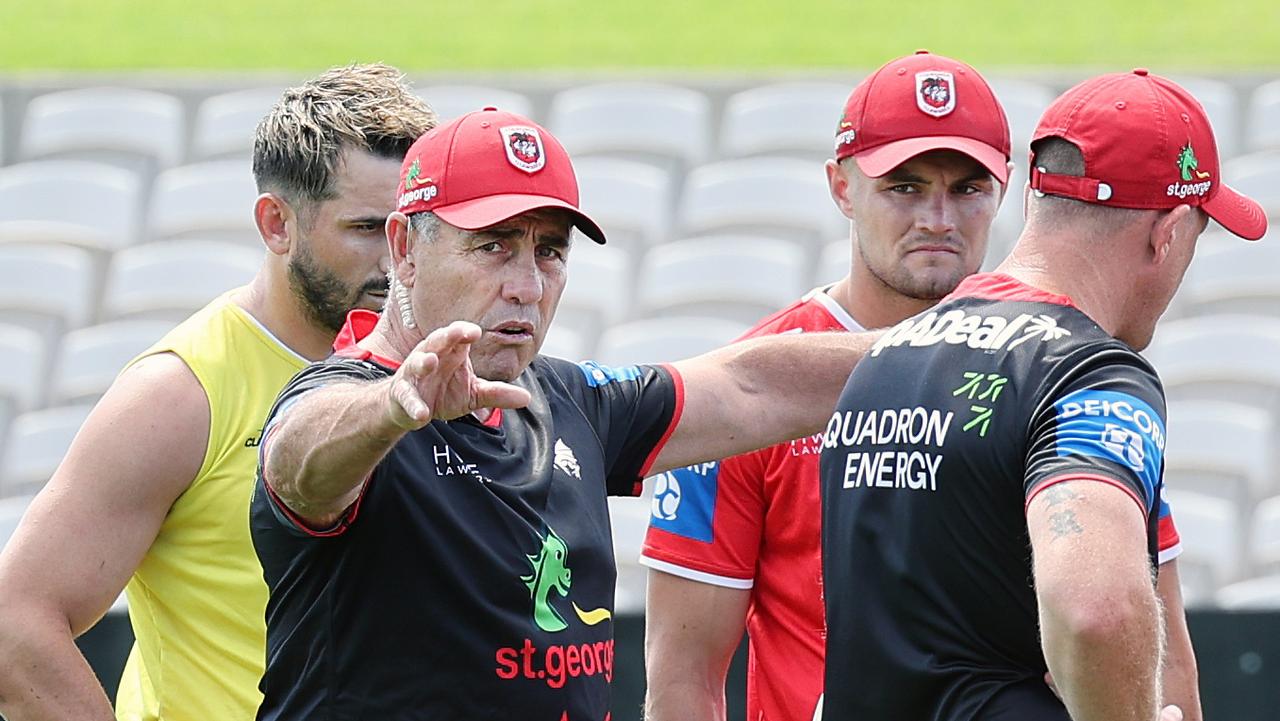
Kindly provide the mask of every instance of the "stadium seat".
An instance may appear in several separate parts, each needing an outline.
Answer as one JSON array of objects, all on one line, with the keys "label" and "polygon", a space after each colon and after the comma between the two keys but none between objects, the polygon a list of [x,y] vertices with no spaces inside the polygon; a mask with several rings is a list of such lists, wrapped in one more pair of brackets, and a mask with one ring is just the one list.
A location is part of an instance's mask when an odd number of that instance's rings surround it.
[{"label": "stadium seat", "polygon": [[843,84],[819,82],[788,82],[752,88],[732,95],[726,102],[720,134],[720,152],[723,157],[735,157],[768,154],[788,154],[820,160],[832,157],[837,125],[844,103],[852,88]]},{"label": "stadium seat", "polygon": [[1280,115],[1280,79],[1259,86],[1254,90],[1249,101],[1247,128],[1247,145],[1250,150],[1280,150],[1280,123],[1276,123]]},{"label": "stadium seat", "polygon": [[671,317],[639,320],[612,326],[602,334],[594,359],[603,364],[611,366],[622,366],[640,363],[657,363],[685,359],[722,346],[741,335],[750,327],[746,324],[714,318],[694,317]]},{"label": "stadium seat", "polygon": [[1165,497],[1172,507],[1184,551],[1179,558],[1180,577],[1196,601],[1210,601],[1213,591],[1225,584],[1237,580],[1241,569],[1245,567],[1242,543],[1244,534],[1240,520],[1241,513],[1236,504],[1224,499],[1188,491],[1165,489]]},{"label": "stadium seat", "polygon": [[417,95],[425,100],[436,112],[441,124],[467,113],[489,107],[510,112],[538,121],[534,114],[532,100],[519,92],[477,85],[433,85],[416,89]]},{"label": "stadium seat", "polygon": [[1262,577],[1254,578],[1228,585],[1220,589],[1215,596],[1218,607],[1231,611],[1258,610],[1280,611],[1280,574]]},{"label": "stadium seat", "polygon": [[831,199],[821,164],[790,158],[749,158],[719,162],[698,167],[689,173],[679,205],[678,229],[681,234],[692,235],[723,231],[737,231],[794,238],[816,246],[827,238],[847,235],[849,221],[840,213]]},{"label": "stadium seat", "polygon": [[1280,364],[1274,361],[1280,357],[1280,320],[1263,316],[1222,315],[1186,318],[1159,324],[1152,344],[1144,353],[1157,370],[1171,399],[1178,400],[1194,398],[1235,402],[1271,411],[1280,407]]},{"label": "stadium seat", "polygon": [[1196,492],[1228,500],[1248,509],[1254,501],[1280,490],[1272,487],[1277,472],[1272,444],[1276,430],[1272,416],[1260,409],[1219,401],[1170,401],[1167,412],[1167,434],[1165,482],[1170,489]]},{"label": "stadium seat", "polygon": [[[1242,127],[1240,112],[1241,103],[1234,88],[1226,82],[1203,77],[1173,75],[1171,78],[1192,94],[1203,105],[1213,130],[1220,158],[1225,159],[1230,158],[1242,151],[1244,145],[1241,141]],[[1226,178],[1233,177],[1227,173]]]},{"label": "stadium seat", "polygon": [[223,93],[206,98],[200,102],[196,112],[190,156],[192,160],[205,160],[233,156],[248,158],[251,154],[257,125],[281,96],[282,88],[254,88]]},{"label": "stadium seat", "polygon": [[1280,495],[1259,502],[1253,512],[1250,537],[1250,551],[1255,568],[1262,570],[1280,570]]},{"label": "stadium seat", "polygon": [[589,342],[602,331],[604,326],[620,321],[627,316],[631,305],[630,297],[632,281],[635,271],[626,252],[610,246],[599,246],[584,239],[571,252],[567,282],[559,304],[553,326],[565,326],[581,334],[587,350],[595,344]]},{"label": "stadium seat", "polygon": [[2,244],[0,248],[0,322],[13,322],[43,331],[47,340],[52,338],[49,333],[81,326],[89,322],[92,314],[97,278],[93,255],[85,249],[68,246],[28,244]]},{"label": "stadium seat", "polygon": [[568,360],[577,361],[590,357],[594,345],[592,337],[569,324],[565,324],[557,320],[550,328],[544,340],[539,354]]},{"label": "stadium seat", "polygon": [[30,410],[42,403],[47,365],[47,340],[37,331],[18,325],[0,324],[0,401],[9,412]]},{"label": "stadium seat", "polygon": [[64,336],[55,359],[49,391],[50,403],[58,405],[94,401],[101,396],[126,364],[157,341],[175,325],[171,322],[160,320],[131,320],[111,322],[72,331]]},{"label": "stadium seat", "polygon": [[699,163],[708,157],[711,144],[710,102],[702,93],[685,87],[647,83],[608,83],[570,88],[556,94],[552,100],[547,126],[561,141],[574,158],[590,154],[633,155],[643,160],[660,162],[667,166],[686,167]]},{"label": "stadium seat", "polygon": [[136,173],[107,164],[82,161],[53,159],[31,162],[0,168],[0,242],[61,242],[106,251],[118,249],[134,242],[137,237],[142,198],[142,181]]},{"label": "stadium seat", "polygon": [[990,231],[987,252],[982,268],[986,270],[994,269],[1011,251],[1020,235],[1024,225],[1024,207],[1022,190],[1027,181],[1025,146],[1020,156],[1016,152],[1014,156],[1015,167],[1008,180],[1006,193]]},{"label": "stadium seat", "polygon": [[102,306],[104,319],[140,316],[173,320],[181,320],[225,291],[247,283],[254,277],[263,257],[262,251],[227,243],[184,240],[137,246],[118,253],[112,260],[108,273]]},{"label": "stadium seat", "polygon": [[648,164],[623,159],[597,156],[575,160],[574,165],[580,188],[581,206],[605,231],[610,247],[622,248],[638,258],[645,248],[668,240],[672,224],[673,189],[669,174]]},{"label": "stadium seat", "polygon": [[1274,232],[1262,243],[1235,242],[1205,253],[1199,253],[1190,267],[1178,293],[1178,301],[1185,312],[1196,315],[1206,315],[1230,313],[1267,315],[1280,320],[1280,285],[1276,273],[1280,266],[1280,246],[1275,241],[1280,235]]},{"label": "stadium seat", "polygon": [[646,255],[641,264],[637,293],[638,312],[651,317],[689,312],[750,323],[791,303],[808,288],[807,260],[801,248],[793,243],[761,237],[723,235],[687,239],[654,247]]},{"label": "stadium seat", "polygon": [[824,244],[819,253],[816,271],[811,285],[815,287],[828,285],[841,279],[849,273],[851,266],[852,240],[848,238],[842,238]]},{"label": "stadium seat", "polygon": [[0,551],[5,547],[19,524],[21,519],[33,498],[35,494],[23,494],[0,498]]},{"label": "stadium seat", "polygon": [[1009,122],[1012,144],[1012,157],[1016,165],[1025,166],[1030,139],[1041,116],[1057,95],[1051,88],[1032,81],[998,77],[988,80],[991,86],[1006,113]]},{"label": "stadium seat", "polygon": [[166,238],[199,236],[205,239],[226,240],[261,247],[261,240],[254,222],[253,207],[258,194],[249,161],[242,159],[212,161],[172,168],[159,174],[153,188],[146,234],[148,240]]},{"label": "stadium seat", "polygon": [[180,161],[183,149],[184,114],[181,100],[167,94],[131,88],[94,87],[48,93],[34,98],[27,103],[19,151],[21,158],[32,158],[56,155],[86,157],[124,163],[133,169],[139,167],[131,160],[144,159],[159,167],[168,167]]},{"label": "stadium seat", "polygon": [[1237,157],[1227,162],[1223,170],[1223,176],[1229,180],[1229,185],[1259,202],[1273,221],[1280,219],[1280,148]]},{"label": "stadium seat", "polygon": [[92,407],[88,404],[41,409],[19,415],[11,423],[3,457],[0,461],[0,495],[13,495],[37,490],[53,474]]}]

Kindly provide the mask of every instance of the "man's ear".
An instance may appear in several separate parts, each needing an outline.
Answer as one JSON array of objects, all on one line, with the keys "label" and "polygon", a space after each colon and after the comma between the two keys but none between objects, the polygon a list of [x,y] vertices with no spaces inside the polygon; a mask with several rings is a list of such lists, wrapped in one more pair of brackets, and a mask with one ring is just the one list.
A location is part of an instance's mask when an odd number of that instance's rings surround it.
[{"label": "man's ear", "polygon": [[1153,260],[1156,264],[1163,263],[1169,256],[1173,243],[1179,239],[1179,234],[1189,233],[1189,225],[1192,221],[1193,208],[1186,204],[1181,204],[1170,210],[1159,215],[1151,227],[1148,241]]},{"label": "man's ear", "polygon": [[828,182],[830,196],[843,215],[852,220],[853,216],[853,208],[848,198],[850,187],[850,183],[846,173],[837,161],[829,159],[825,164],[825,170]]},{"label": "man's ear", "polygon": [[396,210],[389,215],[386,222],[385,231],[389,248],[391,266],[402,284],[408,287],[412,286],[416,269],[412,256],[413,241],[410,232],[408,215]]},{"label": "man's ear", "polygon": [[296,222],[296,214],[288,202],[278,194],[267,192],[259,195],[254,204],[254,219],[262,240],[270,252],[276,255],[283,256],[290,252],[292,244],[288,226],[290,222]]}]

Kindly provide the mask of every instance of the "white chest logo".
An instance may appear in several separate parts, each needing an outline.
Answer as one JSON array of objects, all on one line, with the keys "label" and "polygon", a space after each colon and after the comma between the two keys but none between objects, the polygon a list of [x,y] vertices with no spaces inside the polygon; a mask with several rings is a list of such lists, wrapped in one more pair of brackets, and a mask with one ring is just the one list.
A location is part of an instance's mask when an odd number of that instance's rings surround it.
[{"label": "white chest logo", "polygon": [[915,74],[916,88],[916,100],[918,108],[923,112],[934,117],[941,117],[949,114],[956,108],[956,98],[954,78],[952,73],[943,71],[928,71]]},{"label": "white chest logo", "polygon": [[571,448],[561,439],[557,439],[554,450],[554,462],[555,466],[570,476],[581,480],[581,475],[580,466]]}]

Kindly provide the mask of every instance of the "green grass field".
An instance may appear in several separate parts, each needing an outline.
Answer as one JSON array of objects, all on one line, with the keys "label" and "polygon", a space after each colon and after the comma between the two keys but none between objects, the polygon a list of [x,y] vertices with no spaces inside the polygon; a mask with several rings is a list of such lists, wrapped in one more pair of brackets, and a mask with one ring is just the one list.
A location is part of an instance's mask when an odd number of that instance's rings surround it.
[{"label": "green grass field", "polygon": [[1280,3],[1275,0],[1167,0],[1040,2],[1025,0],[898,2],[894,0],[743,0],[739,1],[619,0],[427,0],[367,3],[348,0],[220,0],[204,3],[187,0],[0,0],[0,70],[269,69],[311,70],[349,61],[383,60],[414,71],[669,68],[752,70],[803,68],[867,68],[920,47],[961,57],[981,67],[1013,68],[1069,65],[1112,70],[1143,64],[1163,71],[1274,70],[1280,67]]}]

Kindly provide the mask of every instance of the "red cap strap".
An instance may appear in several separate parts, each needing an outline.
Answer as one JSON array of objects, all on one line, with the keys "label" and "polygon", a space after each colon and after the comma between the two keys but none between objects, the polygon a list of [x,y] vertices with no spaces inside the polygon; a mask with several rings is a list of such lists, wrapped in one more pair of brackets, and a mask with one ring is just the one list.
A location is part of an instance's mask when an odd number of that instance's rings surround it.
[{"label": "red cap strap", "polygon": [[1093,178],[1047,173],[1040,167],[1034,167],[1031,172],[1030,183],[1031,188],[1043,194],[1057,195],[1093,203],[1109,200],[1113,194],[1112,186]]}]

